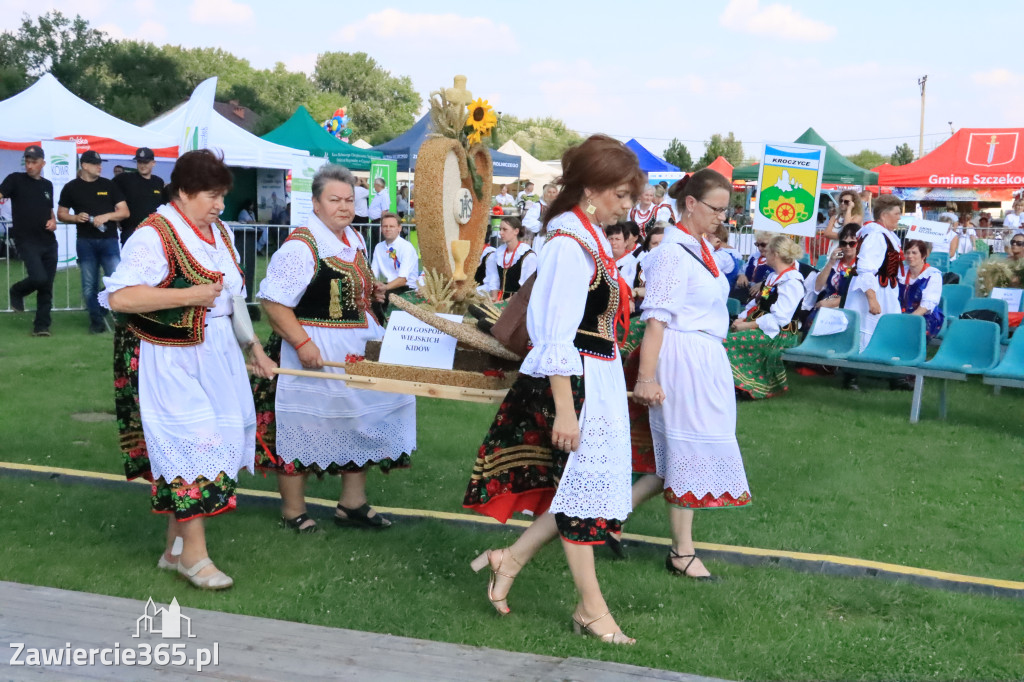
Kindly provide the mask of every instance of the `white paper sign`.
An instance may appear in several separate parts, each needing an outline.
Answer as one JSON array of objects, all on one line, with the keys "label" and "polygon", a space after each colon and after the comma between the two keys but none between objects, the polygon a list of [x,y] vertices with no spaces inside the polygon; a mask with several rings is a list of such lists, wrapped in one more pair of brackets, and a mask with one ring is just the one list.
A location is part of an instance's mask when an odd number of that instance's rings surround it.
[{"label": "white paper sign", "polygon": [[945,237],[949,229],[949,224],[939,221],[932,221],[923,219],[911,214],[904,214],[901,218],[899,224],[907,229],[905,240],[920,240],[932,243],[940,243],[945,241]]},{"label": "white paper sign", "polygon": [[815,320],[810,333],[813,336],[823,336],[836,334],[844,332],[847,328],[848,324],[848,319],[846,315],[837,309],[831,308],[820,308],[817,313]]},{"label": "white paper sign", "polygon": [[1009,312],[1018,312],[1021,308],[1022,294],[1024,294],[1024,290],[1020,289],[1006,288],[1000,288],[996,287],[991,291],[990,298],[1004,300],[1007,302]]},{"label": "white paper sign", "polygon": [[290,185],[291,207],[290,224],[295,227],[306,226],[312,211],[312,180],[318,169],[328,161],[324,158],[314,157],[301,157],[297,155],[296,162],[290,172]]},{"label": "white paper sign", "polygon": [[[457,340],[403,311],[394,311],[390,316],[388,325],[382,344],[379,361],[383,363],[437,369],[452,369]],[[441,314],[440,317],[455,322],[462,322],[462,316]]]}]

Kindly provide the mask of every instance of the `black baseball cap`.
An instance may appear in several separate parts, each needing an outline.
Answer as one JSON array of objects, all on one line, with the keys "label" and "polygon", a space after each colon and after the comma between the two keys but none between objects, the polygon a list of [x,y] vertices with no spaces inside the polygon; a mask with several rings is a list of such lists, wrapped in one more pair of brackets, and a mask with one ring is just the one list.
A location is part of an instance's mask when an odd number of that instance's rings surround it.
[{"label": "black baseball cap", "polygon": [[103,160],[97,152],[93,150],[88,150],[81,155],[80,159],[80,163],[97,164],[102,164]]},{"label": "black baseball cap", "polygon": [[134,160],[137,162],[149,162],[155,160],[155,155],[152,149],[145,147],[138,148],[134,156]]},{"label": "black baseball cap", "polygon": [[40,146],[36,145],[30,145],[25,148],[24,153],[24,158],[29,159],[45,159],[45,155],[43,150]]}]

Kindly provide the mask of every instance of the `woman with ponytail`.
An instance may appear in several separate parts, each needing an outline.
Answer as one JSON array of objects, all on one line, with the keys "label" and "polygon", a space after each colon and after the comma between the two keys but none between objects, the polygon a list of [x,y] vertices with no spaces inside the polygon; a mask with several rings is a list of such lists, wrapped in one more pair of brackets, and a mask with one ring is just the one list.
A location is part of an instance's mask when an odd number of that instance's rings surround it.
[{"label": "woman with ponytail", "polygon": [[500,615],[508,614],[507,596],[515,577],[539,549],[559,534],[580,600],[572,617],[574,630],[612,644],[633,644],[612,618],[597,580],[592,546],[604,543],[609,533],[617,532],[630,512],[631,452],[626,387],[617,342],[628,328],[629,287],[619,276],[603,227],[624,219],[644,184],[636,156],[619,141],[597,134],[563,155],[563,188],[546,212],[544,225],[548,238],[539,257],[537,274],[527,312],[527,326],[533,346],[481,446],[463,505],[504,522],[516,511],[530,511],[537,516],[531,526],[509,547],[485,552],[472,562],[473,570],[490,569],[487,597]]}]

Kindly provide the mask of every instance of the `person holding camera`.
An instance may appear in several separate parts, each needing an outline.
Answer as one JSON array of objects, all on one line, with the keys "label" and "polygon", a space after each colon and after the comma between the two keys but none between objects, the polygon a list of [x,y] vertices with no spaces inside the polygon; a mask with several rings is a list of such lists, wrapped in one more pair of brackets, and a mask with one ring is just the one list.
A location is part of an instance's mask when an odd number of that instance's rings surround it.
[{"label": "person holding camera", "polygon": [[90,149],[81,155],[79,177],[66,184],[62,190],[58,203],[57,218],[60,222],[77,225],[76,248],[79,268],[81,272],[82,292],[90,318],[90,333],[103,333],[107,331],[104,308],[98,302],[99,271],[102,265],[105,277],[111,277],[120,262],[117,222],[130,217],[130,213],[124,195],[116,184],[110,179],[101,177],[103,158],[96,152]]}]

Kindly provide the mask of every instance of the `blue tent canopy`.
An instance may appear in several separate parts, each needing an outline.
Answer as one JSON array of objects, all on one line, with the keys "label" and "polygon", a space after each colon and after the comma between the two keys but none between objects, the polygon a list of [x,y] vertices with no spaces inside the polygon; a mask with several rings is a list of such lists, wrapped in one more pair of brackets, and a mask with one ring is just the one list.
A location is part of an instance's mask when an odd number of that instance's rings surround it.
[{"label": "blue tent canopy", "polygon": [[[432,124],[429,113],[414,124],[412,128],[392,140],[371,148],[384,154],[384,158],[396,160],[398,172],[410,172],[415,170],[419,149],[425,139],[432,131]],[[494,176],[519,177],[521,158],[518,156],[505,154],[496,150],[491,150]]]},{"label": "blue tent canopy", "polygon": [[652,153],[634,139],[630,139],[625,145],[637,155],[641,170],[648,172],[678,172],[679,168],[663,160]]}]

